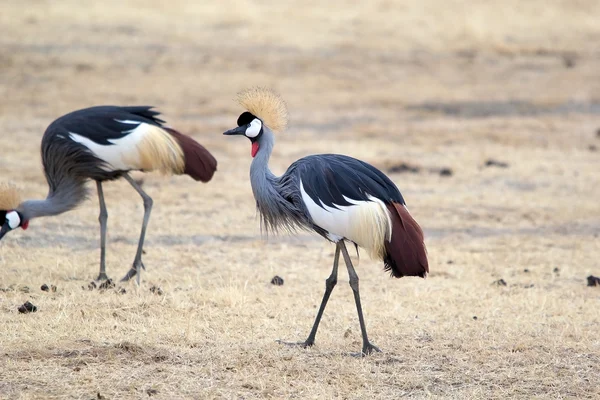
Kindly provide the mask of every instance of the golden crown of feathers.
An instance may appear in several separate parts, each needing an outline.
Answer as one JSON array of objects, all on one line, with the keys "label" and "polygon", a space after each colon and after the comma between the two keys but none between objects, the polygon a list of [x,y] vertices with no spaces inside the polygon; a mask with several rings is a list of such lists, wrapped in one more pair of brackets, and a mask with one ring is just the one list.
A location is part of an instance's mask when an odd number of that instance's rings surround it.
[{"label": "golden crown of feathers", "polygon": [[253,87],[240,92],[237,97],[238,103],[248,111],[262,120],[264,124],[274,131],[282,131],[286,128],[288,121],[288,114],[286,104],[279,94],[270,89],[262,87]]},{"label": "golden crown of feathers", "polygon": [[21,198],[17,189],[13,184],[5,183],[0,183],[0,209],[5,211],[12,210],[16,209],[21,202]]}]

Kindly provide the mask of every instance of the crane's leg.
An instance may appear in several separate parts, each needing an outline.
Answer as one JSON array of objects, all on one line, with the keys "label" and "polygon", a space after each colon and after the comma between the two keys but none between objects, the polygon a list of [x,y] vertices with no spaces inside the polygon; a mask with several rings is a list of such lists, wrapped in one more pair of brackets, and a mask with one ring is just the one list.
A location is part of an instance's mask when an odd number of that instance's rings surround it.
[{"label": "crane's leg", "polygon": [[362,354],[366,355],[370,354],[374,351],[378,352],[381,350],[369,342],[363,315],[362,310],[359,292],[359,279],[353,266],[350,257],[343,241],[339,242],[349,275],[349,282],[354,294],[361,330],[363,341]]},{"label": "crane's leg", "polygon": [[278,341],[280,343],[290,345],[297,345],[301,346],[305,348],[314,345],[314,343],[319,324],[328,301],[333,289],[337,283],[338,267],[340,251],[340,247],[339,244],[336,244],[336,249],[334,259],[333,268],[330,276],[326,280],[326,287],[324,295],[318,312],[312,328],[310,333],[306,341],[297,343],[293,342],[292,343],[288,342]]},{"label": "crane's leg", "polygon": [[99,200],[100,210],[99,219],[101,235],[101,244],[100,267],[99,275],[97,280],[107,280],[108,278],[106,271],[106,243],[107,223],[108,215],[105,203],[103,192],[102,185],[100,181],[96,181],[97,185],[97,189]]},{"label": "crane's leg", "polygon": [[314,345],[314,343],[318,327],[324,311],[330,296],[334,288],[337,283],[338,267],[340,251],[340,247],[339,244],[336,244],[336,249],[335,253],[333,266],[331,274],[326,280],[326,287],[324,295],[318,312],[312,328],[310,333],[304,344],[305,344],[305,347]]},{"label": "crane's leg", "polygon": [[122,279],[121,281],[127,281],[137,274],[137,284],[140,285],[141,268],[145,268],[141,259],[146,230],[149,220],[153,203],[153,201],[133,179],[126,173],[124,177],[142,197],[144,206],[144,217],[136,254],[132,268],[128,272]]}]

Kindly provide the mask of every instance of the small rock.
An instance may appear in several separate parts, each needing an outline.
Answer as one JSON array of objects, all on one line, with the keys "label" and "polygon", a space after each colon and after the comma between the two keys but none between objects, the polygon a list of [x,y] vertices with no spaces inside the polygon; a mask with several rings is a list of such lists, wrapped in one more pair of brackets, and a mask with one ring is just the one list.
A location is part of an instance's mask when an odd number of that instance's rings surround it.
[{"label": "small rock", "polygon": [[35,312],[37,311],[37,307],[28,301],[26,302],[18,308],[18,311],[21,313],[26,313]]},{"label": "small rock", "polygon": [[477,316],[473,316],[473,320],[477,320],[479,318]]},{"label": "small rock", "polygon": [[448,259],[447,264],[452,264],[455,262],[453,260],[449,260]]},{"label": "small rock", "polygon": [[151,388],[150,388],[146,390],[146,393],[149,395],[147,396],[152,396],[158,394],[158,390]]},{"label": "small rock", "polygon": [[507,284],[505,280],[504,279],[500,279],[495,281],[491,284],[494,284],[498,286],[507,286]]},{"label": "small rock", "polygon": [[391,173],[418,173],[420,172],[420,168],[416,166],[408,164],[404,162],[401,162],[401,163],[393,165],[388,168],[388,172]]},{"label": "small rock", "polygon": [[105,290],[110,289],[115,287],[115,284],[112,279],[108,279],[104,281],[98,286],[99,291],[100,290]]},{"label": "small rock", "polygon": [[49,286],[47,284],[43,284],[41,287],[41,290],[47,292],[51,291],[50,290]]},{"label": "small rock", "polygon": [[522,271],[525,273],[529,273],[530,271],[530,270],[526,268]]},{"label": "small rock", "polygon": [[281,286],[284,284],[284,279],[278,276],[274,276],[270,282],[272,285]]},{"label": "small rock", "polygon": [[587,277],[587,286],[600,286],[600,278],[592,275],[591,275]]},{"label": "small rock", "polygon": [[558,274],[560,271],[561,270],[557,267],[556,266],[553,270],[553,272]]},{"label": "small rock", "polygon": [[439,175],[443,177],[449,177],[453,175],[453,171],[449,168],[443,168],[439,170]]},{"label": "small rock", "polygon": [[489,167],[508,168],[509,166],[509,164],[505,162],[498,161],[493,159],[489,159],[484,163],[485,167]]},{"label": "small rock", "polygon": [[97,399],[100,400],[104,400],[107,398],[99,393],[101,392],[97,392]]},{"label": "small rock", "polygon": [[51,292],[56,292],[57,290],[57,286],[53,285],[50,286]]},{"label": "small rock", "polygon": [[597,146],[593,145],[589,145],[588,148],[588,150],[592,152],[596,152],[598,150]]},{"label": "small rock", "polygon": [[163,292],[161,288],[156,286],[152,286],[149,291],[157,295],[163,295]]},{"label": "small rock", "polygon": [[125,288],[121,287],[117,290],[118,295],[119,294],[126,294],[127,292]]},{"label": "small rock", "polygon": [[527,285],[522,286],[526,289],[534,287],[534,284],[529,284]]},{"label": "small rock", "polygon": [[576,62],[576,56],[573,54],[564,54],[562,57],[564,66],[567,68],[572,68],[575,66]]}]

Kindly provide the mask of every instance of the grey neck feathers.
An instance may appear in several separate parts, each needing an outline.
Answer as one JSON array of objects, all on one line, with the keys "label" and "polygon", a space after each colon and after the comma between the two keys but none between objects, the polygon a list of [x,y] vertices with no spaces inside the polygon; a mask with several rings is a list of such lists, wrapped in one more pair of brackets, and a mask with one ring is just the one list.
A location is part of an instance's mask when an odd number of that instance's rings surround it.
[{"label": "grey neck feathers", "polygon": [[263,133],[258,140],[259,149],[251,164],[250,177],[253,192],[261,218],[261,230],[267,233],[281,230],[294,231],[298,228],[308,229],[310,224],[305,212],[300,205],[300,194],[293,176],[287,176],[287,173],[280,177],[276,177],[270,170],[268,164],[274,145],[274,134],[269,128],[263,125]]},{"label": "grey neck feathers", "polygon": [[263,126],[263,133],[258,140],[259,145],[259,149],[251,164],[250,175],[254,193],[256,197],[255,187],[260,188],[265,185],[265,181],[271,180],[276,178],[274,174],[269,170],[268,164],[274,145],[274,135],[268,127]]},{"label": "grey neck feathers", "polygon": [[56,188],[50,190],[49,194],[45,200],[27,200],[20,204],[16,211],[21,212],[25,220],[30,220],[34,218],[46,216],[52,216],[64,213],[73,209],[86,198],[86,190],[83,181],[72,179],[63,179]]}]

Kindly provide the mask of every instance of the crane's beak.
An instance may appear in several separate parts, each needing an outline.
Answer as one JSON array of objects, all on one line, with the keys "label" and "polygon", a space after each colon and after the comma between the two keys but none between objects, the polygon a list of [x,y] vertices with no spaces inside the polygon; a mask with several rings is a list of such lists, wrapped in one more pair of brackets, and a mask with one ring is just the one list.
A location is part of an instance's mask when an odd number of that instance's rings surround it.
[{"label": "crane's beak", "polygon": [[4,223],[0,229],[0,240],[11,230],[9,226],[8,227],[8,223]]},{"label": "crane's beak", "polygon": [[247,129],[247,125],[243,125],[243,126],[238,127],[227,131],[222,134],[226,135],[245,135],[246,129]]}]

